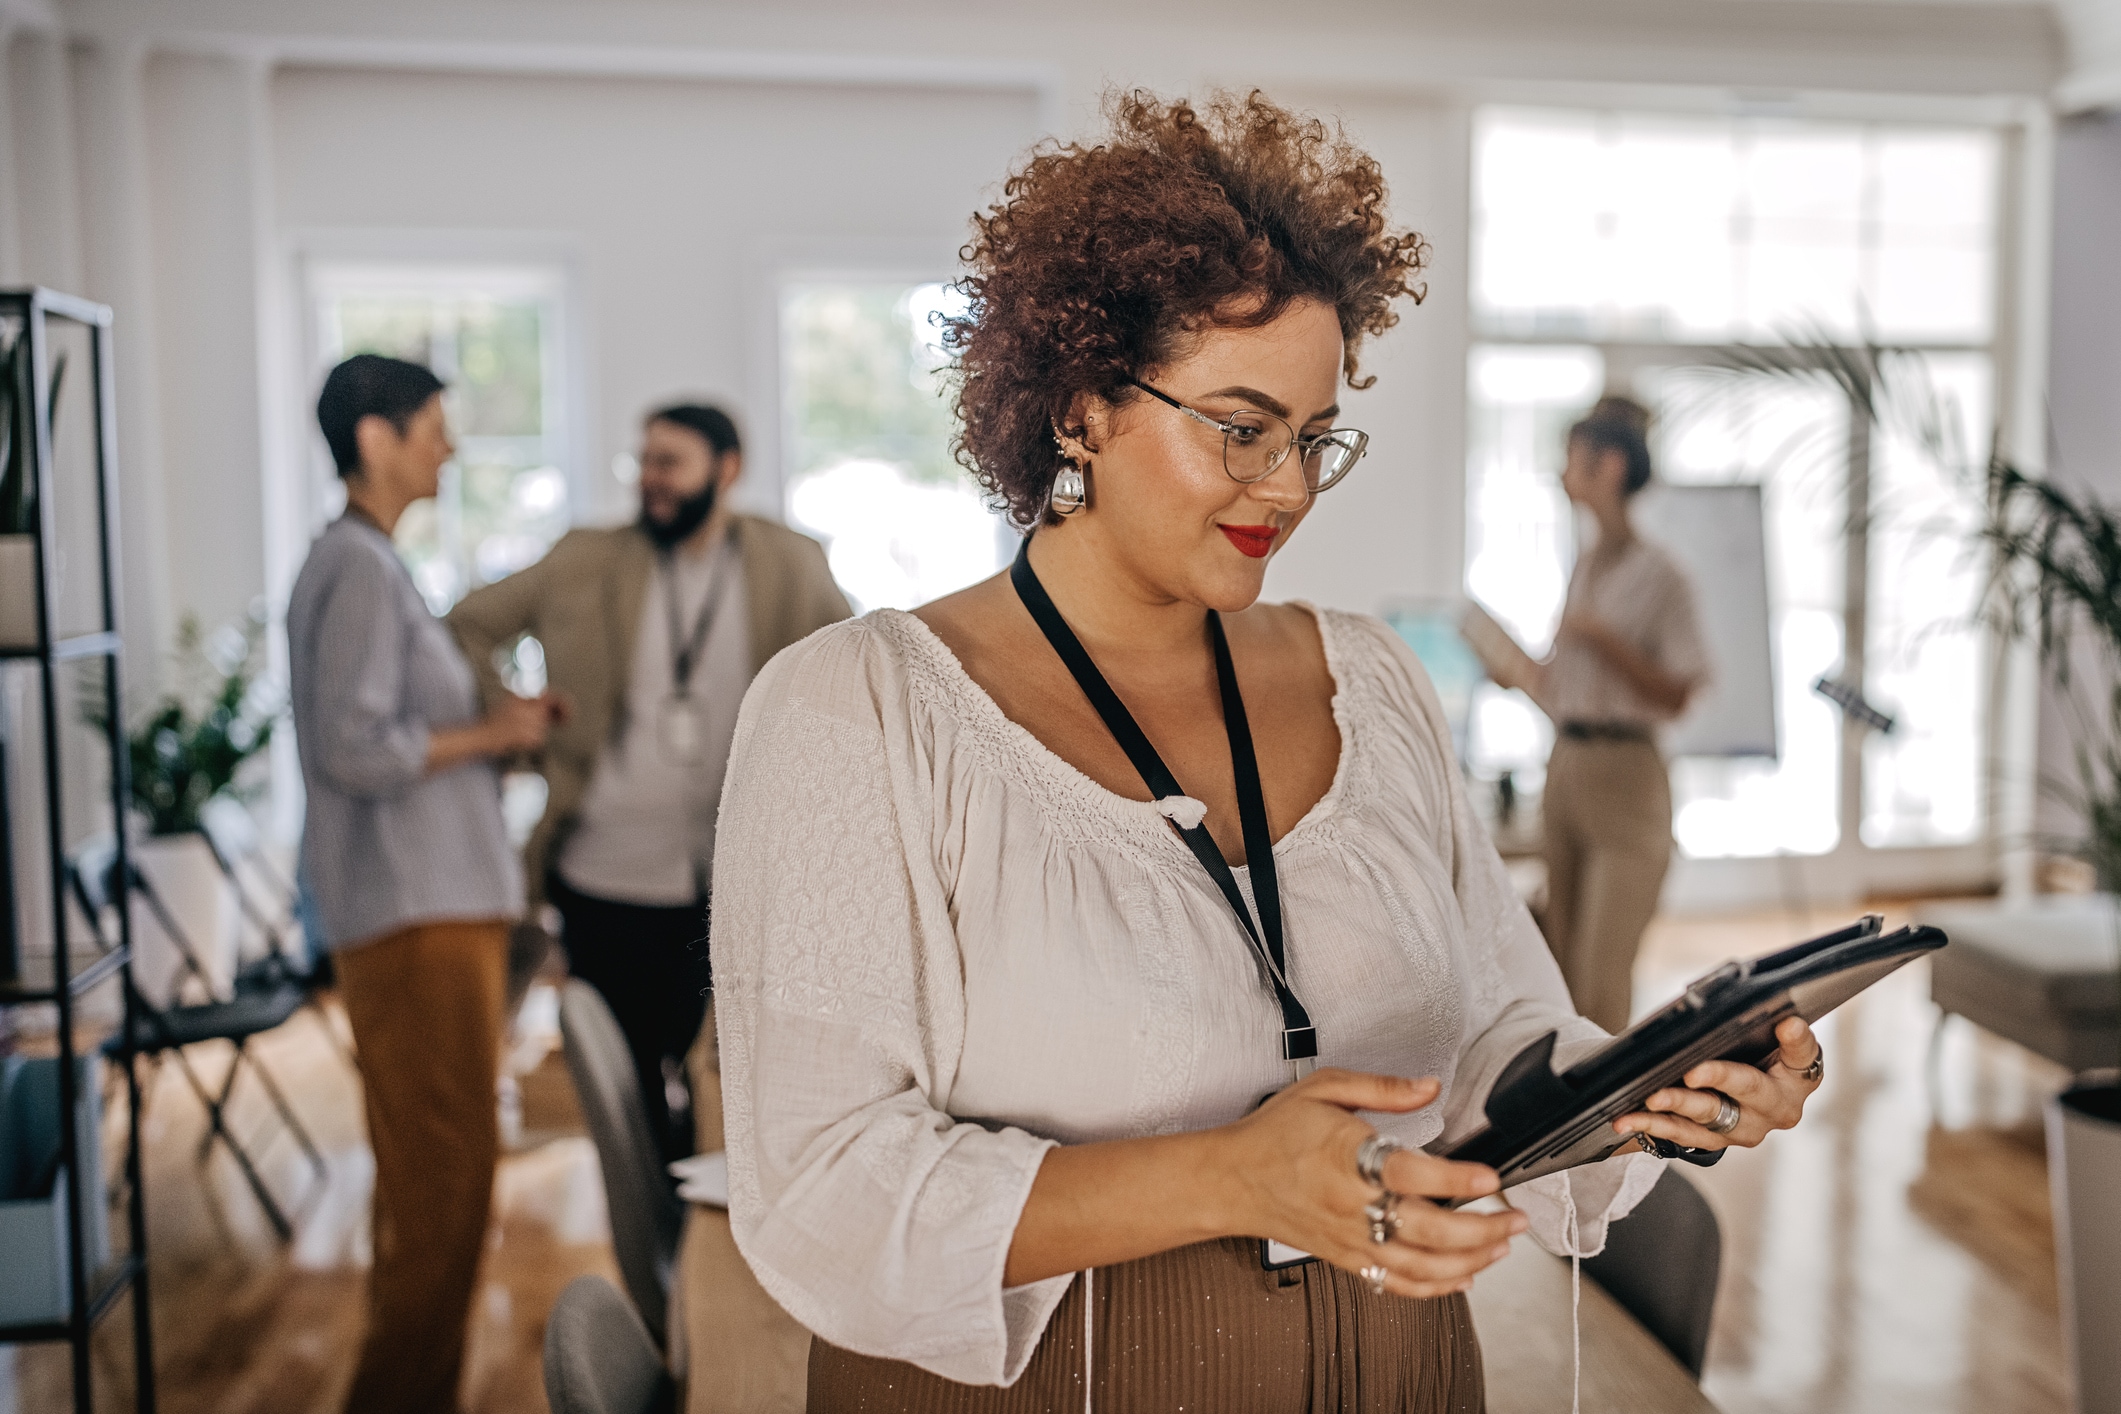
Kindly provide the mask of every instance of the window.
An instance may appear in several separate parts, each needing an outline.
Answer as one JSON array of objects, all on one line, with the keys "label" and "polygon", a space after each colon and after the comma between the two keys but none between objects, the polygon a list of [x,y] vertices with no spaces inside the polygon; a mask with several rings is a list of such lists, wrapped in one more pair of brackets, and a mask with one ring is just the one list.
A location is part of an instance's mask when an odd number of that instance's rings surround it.
[{"label": "window", "polygon": [[[1967,533],[1979,511],[1977,491],[1884,428],[1868,433],[1832,383],[1774,376],[1738,377],[1714,366],[1718,345],[1881,342],[1910,350],[1973,446],[1986,445],[1999,145],[1986,130],[1497,108],[1480,113],[1475,126],[1473,332],[1469,371],[1467,588],[1536,649],[1552,638],[1577,531],[1557,483],[1565,428],[1602,391],[1629,392],[1658,413],[1653,445],[1662,477],[1674,482],[1757,482],[1762,487],[1779,738],[1776,758],[1690,758],[1674,762],[1675,837],[1693,857],[1828,853],[1855,828],[1865,846],[1964,843],[1982,830],[1982,651],[1972,612],[1980,576]],[[1487,688],[1476,708],[1475,770],[1538,769],[1551,730],[1525,700]],[[1843,789],[1840,713],[1811,690],[1820,676],[1845,677],[1859,663],[1865,696],[1898,719],[1895,732],[1863,740],[1861,780]],[[1850,567],[1860,567],[1862,595],[1848,593]]]},{"label": "window", "polygon": [[433,611],[441,613],[472,589],[536,562],[569,524],[568,480],[562,469],[563,399],[560,376],[558,272],[536,269],[349,264],[319,266],[312,275],[317,356],[320,371],[357,352],[381,353],[426,364],[449,385],[444,399],[458,455],[444,468],[439,496],[409,508],[396,530],[396,545]]},{"label": "window", "polygon": [[821,283],[787,285],[781,303],[789,520],[826,543],[834,576],[860,613],[879,607],[909,609],[995,573],[1014,551],[1015,537],[949,453],[952,424],[939,319],[964,308],[961,295],[942,284]]}]

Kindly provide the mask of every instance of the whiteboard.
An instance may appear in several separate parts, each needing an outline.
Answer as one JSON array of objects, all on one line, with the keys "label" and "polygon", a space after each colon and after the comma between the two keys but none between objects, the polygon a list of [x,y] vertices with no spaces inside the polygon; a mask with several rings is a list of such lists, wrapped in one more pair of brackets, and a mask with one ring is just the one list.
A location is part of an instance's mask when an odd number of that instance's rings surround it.
[{"label": "whiteboard", "polygon": [[1629,509],[1638,532],[1670,553],[1693,583],[1705,643],[1711,660],[1709,685],[1696,698],[1685,715],[1662,734],[1668,756],[1777,756],[1776,678],[1771,644],[1761,491],[1757,484],[1682,486],[1658,483],[1639,493]]}]

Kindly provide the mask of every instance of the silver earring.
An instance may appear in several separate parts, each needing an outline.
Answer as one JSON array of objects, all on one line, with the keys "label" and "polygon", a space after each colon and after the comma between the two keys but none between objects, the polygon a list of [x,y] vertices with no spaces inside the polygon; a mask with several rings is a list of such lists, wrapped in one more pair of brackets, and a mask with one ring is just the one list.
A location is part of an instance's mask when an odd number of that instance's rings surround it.
[{"label": "silver earring", "polygon": [[1086,505],[1087,491],[1084,473],[1080,465],[1070,462],[1057,473],[1050,495],[1049,506],[1054,514],[1064,517],[1077,513]]}]

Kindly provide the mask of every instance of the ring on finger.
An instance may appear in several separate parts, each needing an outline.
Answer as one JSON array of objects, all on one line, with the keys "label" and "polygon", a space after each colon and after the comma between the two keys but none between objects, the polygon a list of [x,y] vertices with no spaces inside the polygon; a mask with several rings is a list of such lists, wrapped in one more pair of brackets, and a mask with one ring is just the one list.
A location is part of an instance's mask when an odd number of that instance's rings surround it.
[{"label": "ring on finger", "polygon": [[1381,1265],[1370,1265],[1360,1269],[1360,1276],[1368,1282],[1374,1294],[1381,1296],[1386,1293],[1387,1268]]},{"label": "ring on finger", "polygon": [[1790,1067],[1784,1062],[1785,1067],[1791,1069],[1793,1074],[1807,1083],[1816,1084],[1822,1080],[1824,1068],[1823,1048],[1815,1052],[1813,1062],[1801,1069]]},{"label": "ring on finger", "polygon": [[1390,1136],[1372,1132],[1359,1146],[1356,1157],[1356,1170],[1364,1182],[1381,1190],[1386,1187],[1383,1176],[1383,1166],[1390,1153],[1404,1151],[1405,1145]]},{"label": "ring on finger", "polygon": [[1363,1212],[1370,1225],[1370,1237],[1373,1244],[1381,1245],[1389,1241],[1402,1225],[1402,1220],[1398,1212],[1399,1195],[1386,1189],[1377,1199],[1365,1207]]},{"label": "ring on finger", "polygon": [[1709,1092],[1717,1095],[1718,1109],[1714,1117],[1704,1122],[1705,1128],[1718,1135],[1727,1136],[1737,1128],[1742,1118],[1742,1108],[1727,1095],[1720,1092]]}]

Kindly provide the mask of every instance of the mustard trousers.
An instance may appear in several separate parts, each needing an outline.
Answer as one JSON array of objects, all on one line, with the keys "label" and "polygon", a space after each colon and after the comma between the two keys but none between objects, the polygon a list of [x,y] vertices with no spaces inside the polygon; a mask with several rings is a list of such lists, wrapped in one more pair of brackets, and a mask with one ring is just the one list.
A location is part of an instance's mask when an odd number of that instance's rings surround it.
[{"label": "mustard trousers", "polygon": [[421,924],[335,954],[340,994],[354,1033],[376,1173],[372,1207],[373,1253],[366,1338],[346,1408],[349,1414],[454,1414],[478,1263],[485,1241],[499,1147],[496,1083],[505,1000],[508,925],[499,920]]}]

